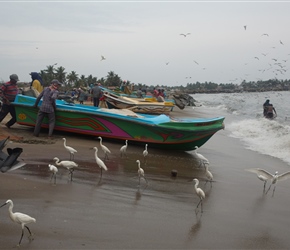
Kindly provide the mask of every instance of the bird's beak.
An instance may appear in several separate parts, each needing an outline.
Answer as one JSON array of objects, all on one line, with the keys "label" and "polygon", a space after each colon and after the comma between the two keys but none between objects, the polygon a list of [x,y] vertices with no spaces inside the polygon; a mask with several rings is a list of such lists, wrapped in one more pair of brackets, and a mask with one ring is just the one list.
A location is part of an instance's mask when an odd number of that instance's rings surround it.
[{"label": "bird's beak", "polygon": [[0,206],[0,208],[6,205],[8,203],[4,203],[4,204]]}]

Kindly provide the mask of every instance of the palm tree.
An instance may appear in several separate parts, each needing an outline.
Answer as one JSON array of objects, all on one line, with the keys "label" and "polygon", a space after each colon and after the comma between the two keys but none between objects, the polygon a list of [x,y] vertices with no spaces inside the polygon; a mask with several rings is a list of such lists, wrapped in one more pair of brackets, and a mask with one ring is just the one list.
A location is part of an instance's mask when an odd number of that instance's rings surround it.
[{"label": "palm tree", "polygon": [[107,86],[120,86],[122,81],[120,77],[112,71],[108,72],[106,83]]},{"label": "palm tree", "polygon": [[66,75],[65,68],[61,66],[57,68],[56,71],[55,75],[57,80],[58,80],[62,83],[66,85]]},{"label": "palm tree", "polygon": [[78,80],[78,74],[74,71],[73,71],[67,75],[67,81],[69,86],[70,84],[70,87],[75,87],[75,84]]}]

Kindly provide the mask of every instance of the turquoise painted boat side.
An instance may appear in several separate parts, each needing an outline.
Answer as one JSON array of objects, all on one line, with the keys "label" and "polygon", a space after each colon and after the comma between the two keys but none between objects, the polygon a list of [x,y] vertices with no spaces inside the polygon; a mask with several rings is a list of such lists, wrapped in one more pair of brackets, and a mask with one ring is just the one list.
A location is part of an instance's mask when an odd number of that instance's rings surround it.
[{"label": "turquoise painted boat side", "polygon": [[[146,143],[150,144],[150,147],[155,147],[167,149],[186,150],[184,151],[193,150],[196,146],[200,147],[215,133],[223,128],[223,123],[224,117],[205,119],[201,118],[197,119],[173,119],[165,115],[159,115],[157,116],[144,114],[140,115],[132,112],[127,113],[123,110],[111,110],[77,104],[69,104],[62,100],[57,100],[56,123],[55,130],[65,131],[70,132],[123,140]],[[21,95],[17,95],[14,105],[16,110],[17,122],[22,125],[34,126],[36,121],[38,109],[32,107],[35,102],[35,98]],[[48,128],[48,122],[46,118],[42,127]]]}]

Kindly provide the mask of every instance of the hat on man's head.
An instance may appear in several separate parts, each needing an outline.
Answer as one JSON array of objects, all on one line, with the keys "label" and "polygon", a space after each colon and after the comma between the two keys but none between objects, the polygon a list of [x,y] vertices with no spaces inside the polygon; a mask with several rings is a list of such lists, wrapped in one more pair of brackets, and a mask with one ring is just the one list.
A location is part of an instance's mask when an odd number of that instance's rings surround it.
[{"label": "hat on man's head", "polygon": [[12,80],[19,81],[19,79],[17,75],[16,74],[12,74],[11,76],[10,74],[10,79]]},{"label": "hat on man's head", "polygon": [[51,84],[56,85],[60,85],[61,87],[62,83],[60,83],[57,79],[53,79],[51,82]]}]

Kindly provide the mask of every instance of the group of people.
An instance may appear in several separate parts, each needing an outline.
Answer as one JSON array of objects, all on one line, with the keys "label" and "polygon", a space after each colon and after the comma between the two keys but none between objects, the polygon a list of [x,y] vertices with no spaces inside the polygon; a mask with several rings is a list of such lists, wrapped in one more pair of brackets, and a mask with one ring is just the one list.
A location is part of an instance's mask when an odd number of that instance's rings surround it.
[{"label": "group of people", "polygon": [[[43,82],[39,74],[35,72],[30,73],[32,80],[31,85],[39,94],[35,102],[34,107],[35,108],[39,108],[38,112],[37,119],[34,130],[34,136],[38,137],[40,132],[41,127],[44,117],[48,116],[49,123],[49,127],[48,138],[52,138],[53,131],[55,126],[55,120],[56,100],[58,96],[58,90],[61,85],[59,81],[55,79],[51,81],[50,87],[43,88]],[[0,97],[3,103],[1,108],[0,115],[0,123],[10,112],[11,118],[5,125],[8,129],[16,123],[16,114],[14,106],[12,105],[19,91],[17,84],[19,79],[17,74],[12,74],[9,81],[5,83],[0,86]],[[42,104],[38,107],[38,104],[40,101],[42,97]]]},{"label": "group of people", "polygon": [[166,97],[164,89],[158,89],[158,91],[155,87],[153,90],[153,95],[157,100],[159,102],[163,102],[165,101],[165,97]]},{"label": "group of people", "polygon": [[263,105],[263,114],[265,118],[272,119],[276,117],[277,117],[277,113],[273,105],[274,104],[271,104],[269,99],[267,99]]}]

